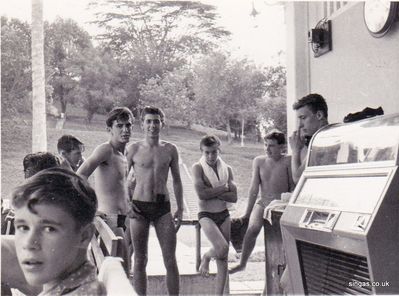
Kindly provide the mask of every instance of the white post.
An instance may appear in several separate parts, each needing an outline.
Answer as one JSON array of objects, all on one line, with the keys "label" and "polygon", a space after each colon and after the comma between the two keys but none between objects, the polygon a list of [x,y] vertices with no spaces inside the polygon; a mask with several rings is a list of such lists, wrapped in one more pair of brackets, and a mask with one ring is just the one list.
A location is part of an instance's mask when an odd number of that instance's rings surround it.
[{"label": "white post", "polygon": [[43,0],[32,0],[32,32],[32,51],[31,49],[32,57],[32,152],[47,151],[46,115],[45,81],[44,60],[44,44],[43,21]]},{"label": "white post", "polygon": [[291,1],[286,3],[287,40],[287,121],[288,135],[289,137],[296,128],[296,118],[295,113],[292,108],[293,103],[298,99],[305,95],[309,94],[311,89],[310,64],[310,56],[307,32],[309,31],[308,18],[308,2]]}]

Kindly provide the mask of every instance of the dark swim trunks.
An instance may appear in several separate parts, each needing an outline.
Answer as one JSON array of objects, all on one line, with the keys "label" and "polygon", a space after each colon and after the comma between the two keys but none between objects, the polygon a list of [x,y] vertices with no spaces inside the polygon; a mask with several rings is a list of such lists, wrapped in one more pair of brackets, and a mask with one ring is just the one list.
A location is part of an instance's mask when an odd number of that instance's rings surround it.
[{"label": "dark swim trunks", "polygon": [[124,215],[120,215],[120,213],[117,217],[117,227],[119,227],[123,228],[124,231],[126,231],[126,223],[125,225],[126,217],[128,216]]},{"label": "dark swim trunks", "polygon": [[137,216],[146,220],[149,222],[155,222],[160,218],[171,211],[171,206],[169,201],[147,202],[132,200],[132,202],[136,207],[140,211],[134,210],[136,209],[132,207],[132,211],[134,212],[134,216],[136,216],[132,218],[138,218]]},{"label": "dark swim trunks", "polygon": [[111,229],[115,232],[116,228],[122,228],[125,232],[126,230],[126,226],[125,221],[127,216],[126,215],[116,214],[105,214],[105,222],[109,225]]},{"label": "dark swim trunks", "polygon": [[226,209],[220,212],[215,212],[217,213],[203,211],[198,213],[198,220],[199,220],[206,217],[207,218],[211,219],[219,228],[230,215],[228,210]]}]

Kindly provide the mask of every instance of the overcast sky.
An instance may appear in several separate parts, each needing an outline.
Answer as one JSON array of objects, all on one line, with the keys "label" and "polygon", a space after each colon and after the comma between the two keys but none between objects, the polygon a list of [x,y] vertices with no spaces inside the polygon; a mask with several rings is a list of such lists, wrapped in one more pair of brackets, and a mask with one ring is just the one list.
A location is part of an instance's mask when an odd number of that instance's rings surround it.
[{"label": "overcast sky", "polygon": [[[205,3],[215,5],[221,17],[220,24],[232,32],[232,40],[230,48],[232,52],[241,57],[247,57],[254,60],[256,63],[266,65],[271,64],[275,64],[280,60],[276,57],[279,51],[285,51],[286,37],[286,33],[284,19],[284,7],[278,1],[264,0],[201,0]],[[88,0],[43,0],[44,10],[44,18],[50,21],[54,20],[56,16],[60,16],[64,18],[72,18],[92,34],[96,32],[95,28],[86,22],[94,19],[91,12],[86,9]],[[31,0],[0,0],[0,14],[5,16],[19,18],[30,22],[31,16]],[[258,13],[256,17],[251,16],[251,12],[253,5]],[[284,56],[280,61],[284,64]]]}]

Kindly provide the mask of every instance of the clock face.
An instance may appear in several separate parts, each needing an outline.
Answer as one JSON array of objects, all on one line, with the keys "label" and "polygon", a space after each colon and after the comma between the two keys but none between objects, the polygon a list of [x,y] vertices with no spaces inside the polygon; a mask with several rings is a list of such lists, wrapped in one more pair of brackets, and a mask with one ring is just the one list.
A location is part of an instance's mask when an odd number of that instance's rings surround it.
[{"label": "clock face", "polygon": [[365,1],[364,8],[364,20],[368,30],[373,36],[377,37],[381,37],[388,31],[395,19],[396,15],[396,11],[397,3],[392,2],[388,0],[369,0]]}]

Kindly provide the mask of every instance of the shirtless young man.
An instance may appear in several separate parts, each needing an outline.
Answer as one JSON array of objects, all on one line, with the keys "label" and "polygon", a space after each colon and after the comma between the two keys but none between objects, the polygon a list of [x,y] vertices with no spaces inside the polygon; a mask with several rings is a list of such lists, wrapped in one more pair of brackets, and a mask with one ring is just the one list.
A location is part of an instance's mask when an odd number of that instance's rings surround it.
[{"label": "shirtless young man", "polygon": [[309,94],[294,103],[293,108],[296,112],[298,123],[297,131],[294,131],[292,135],[289,139],[289,143],[292,150],[292,174],[295,184],[298,182],[305,168],[308,147],[307,146],[312,136],[322,127],[328,124],[328,108],[325,100],[320,94]]},{"label": "shirtless young man", "polygon": [[[257,237],[263,225],[263,216],[265,207],[274,199],[280,199],[281,193],[292,191],[294,188],[291,172],[291,157],[283,155],[284,147],[286,143],[284,134],[279,131],[273,131],[266,135],[264,139],[266,155],[256,157],[253,162],[253,166],[251,184],[249,191],[249,196],[246,210],[244,215],[240,219],[249,219],[248,229],[244,237],[243,248],[240,263],[229,269],[229,273],[234,273],[245,269],[246,265],[255,245]],[[259,190],[259,186],[261,190],[261,197],[255,205]]]},{"label": "shirtless young man", "polygon": [[[157,237],[161,247],[166,273],[166,282],[169,295],[179,295],[179,273],[175,255],[176,247],[176,230],[182,218],[183,210],[183,193],[179,167],[179,155],[175,145],[160,139],[160,131],[164,124],[164,113],[160,108],[146,106],[141,112],[141,122],[144,133],[144,140],[134,143],[127,148],[128,168],[133,169],[134,181],[134,189],[131,204],[132,208],[129,214],[132,239],[134,251],[133,284],[138,295],[146,295],[147,281],[146,270],[150,222],[154,225]],[[170,206],[170,198],[167,187],[169,168],[172,173],[174,193],[176,198],[177,210],[172,218]],[[175,229],[174,218],[177,224]]]},{"label": "shirtless young man", "polygon": [[[128,208],[127,169],[127,162],[125,154],[125,146],[129,141],[131,134],[134,117],[131,111],[125,107],[116,107],[110,111],[106,120],[107,129],[110,136],[110,140],[97,146],[91,155],[83,163],[78,169],[77,173],[87,179],[94,171],[95,183],[95,190],[98,200],[98,213],[116,234],[120,234],[118,228],[126,229],[125,221]],[[130,263],[126,245],[124,251],[125,268],[127,271]]]},{"label": "shirtless young man", "polygon": [[204,254],[198,271],[205,276],[209,274],[209,263],[212,258],[216,259],[217,268],[216,287],[215,295],[223,295],[227,277],[227,264],[230,236],[230,216],[226,202],[237,202],[237,188],[233,181],[233,173],[231,168],[219,157],[221,141],[215,136],[210,135],[202,138],[200,142],[200,148],[202,152],[202,156],[199,162],[195,163],[192,168],[195,189],[199,198],[199,208],[198,219],[202,229],[213,246]]}]

